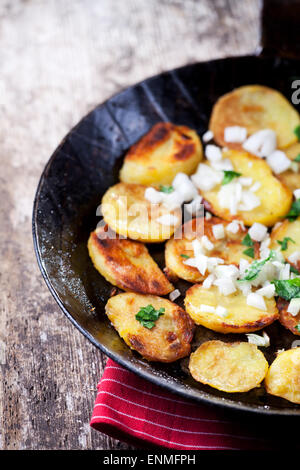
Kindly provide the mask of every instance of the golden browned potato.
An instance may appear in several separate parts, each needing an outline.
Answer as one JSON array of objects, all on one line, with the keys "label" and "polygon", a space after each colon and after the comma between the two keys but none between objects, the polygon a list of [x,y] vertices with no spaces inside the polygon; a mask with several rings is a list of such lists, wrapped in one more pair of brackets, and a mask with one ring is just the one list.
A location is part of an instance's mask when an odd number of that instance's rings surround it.
[{"label": "golden browned potato", "polygon": [[269,368],[265,381],[266,390],[270,394],[284,398],[294,403],[300,404],[300,348],[296,348],[280,352]]},{"label": "golden browned potato", "polygon": [[243,342],[226,343],[221,341],[213,340],[204,343],[190,356],[189,369],[193,378],[197,381],[222,391],[231,393],[238,392],[246,392],[256,387],[258,387],[267,374],[268,368],[268,364],[262,352],[254,344]]},{"label": "golden browned potato", "polygon": [[279,313],[279,320],[282,325],[296,335],[300,335],[300,329],[297,328],[298,325],[300,325],[300,312],[298,315],[294,316],[290,313],[287,310],[290,302],[282,298],[278,298],[277,301],[277,306]]},{"label": "golden browned potato", "polygon": [[221,207],[218,195],[221,188],[221,184],[217,185],[213,189],[205,191],[201,191],[202,195],[209,204],[210,210],[216,215],[221,217],[226,220],[230,221],[237,217],[242,220],[245,224],[251,226],[254,222],[258,222],[267,226],[272,226],[284,216],[289,211],[293,197],[292,192],[275,177],[267,163],[262,159],[245,152],[234,150],[223,151],[223,157],[228,158],[231,162],[235,171],[239,173],[244,177],[251,177],[253,181],[261,183],[260,188],[254,193],[260,201],[260,205],[249,211],[244,211],[238,210],[236,215],[232,215],[227,208]]},{"label": "golden browned potato", "polygon": [[[298,162],[295,162],[296,168],[299,171],[294,171],[293,169],[289,169],[277,175],[278,179],[284,184],[292,191],[300,188],[300,167]],[[300,153],[300,143],[296,143],[284,150],[285,153],[288,158],[293,161]]]},{"label": "golden browned potato", "polygon": [[[208,256],[222,258],[226,264],[233,264],[238,265],[241,258],[245,259],[250,262],[254,260],[252,258],[243,253],[247,247],[242,245],[242,241],[246,235],[247,231],[240,226],[238,231],[235,235],[231,232],[226,232],[226,228],[229,223],[217,217],[213,217],[207,221],[205,218],[196,218],[192,219],[183,225],[182,230],[182,238],[172,238],[166,243],[165,252],[165,256],[166,266],[169,273],[191,282],[201,282],[206,277],[208,273],[203,276],[197,268],[185,264],[186,259],[194,256],[192,242],[197,238],[201,238],[204,234],[214,244],[214,248],[208,252]],[[225,237],[221,239],[216,239],[213,233],[213,227],[220,224],[224,225]],[[259,257],[259,244],[255,241],[254,246],[255,257]]]},{"label": "golden browned potato", "polygon": [[[278,312],[274,298],[269,299],[265,298],[266,310],[261,310],[247,304],[247,298],[242,292],[238,290],[229,295],[224,295],[219,292],[218,287],[213,285],[209,289],[205,288],[200,284],[195,284],[187,290],[185,300],[185,306],[186,310],[195,323],[220,333],[245,333],[259,330],[272,323],[278,318]],[[210,308],[216,309],[218,306],[226,309],[226,315],[222,316]]]},{"label": "golden browned potato", "polygon": [[[176,229],[181,223],[181,210],[175,210],[171,211],[161,204],[151,204],[144,196],[146,186],[137,184],[118,183],[107,190],[102,199],[101,207],[104,220],[112,230],[121,235],[136,240],[146,242],[161,242],[171,237]],[[159,223],[158,219],[163,216],[171,217],[171,225]]]},{"label": "golden browned potato", "polygon": [[[270,248],[272,249],[287,248],[283,250],[282,249],[281,253],[287,262],[290,256],[296,251],[300,251],[300,216],[295,221],[291,222],[286,219],[279,225],[273,228],[270,236],[271,238]],[[291,263],[296,269],[300,270],[300,260],[295,262]],[[286,246],[278,243],[284,241],[286,238],[285,242]]]},{"label": "golden browned potato", "polygon": [[[190,344],[193,336],[194,328],[194,324],[187,313],[176,304],[166,299],[157,296],[132,293],[123,293],[110,298],[106,305],[106,314],[120,335],[129,347],[137,351],[146,359],[150,361],[156,361],[170,363],[190,354]],[[135,318],[142,307],[152,306],[157,311],[164,309],[163,313],[155,322],[154,326],[150,329],[143,325]]]},{"label": "golden browned potato", "polygon": [[174,288],[152,258],[144,244],[127,239],[117,238],[117,234],[112,234],[115,238],[110,237],[107,227],[102,227],[91,232],[88,242],[88,246],[89,254],[95,267],[104,278],[115,286],[127,291],[133,291],[145,294],[165,295],[171,292]]},{"label": "golden browned potato", "polygon": [[149,132],[138,141],[135,145],[131,147],[126,156],[120,172],[120,180],[127,183],[136,183],[148,185],[157,184],[171,184],[176,174],[180,172],[191,174],[196,170],[198,164],[201,160],[203,155],[201,142],[196,132],[185,126],[180,126],[167,122],[160,122],[153,126]]},{"label": "golden browned potato", "polygon": [[277,146],[281,149],[288,147],[298,140],[293,130],[300,124],[299,115],[297,111],[281,93],[273,89],[259,85],[250,85],[240,87],[222,96],[216,103],[213,108],[209,126],[210,130],[214,133],[214,138],[217,143],[222,146],[227,146],[232,148],[241,149],[241,144],[224,142],[224,131],[226,127],[235,126],[241,126],[246,128],[249,136],[262,129],[270,129],[276,132],[277,138]]}]

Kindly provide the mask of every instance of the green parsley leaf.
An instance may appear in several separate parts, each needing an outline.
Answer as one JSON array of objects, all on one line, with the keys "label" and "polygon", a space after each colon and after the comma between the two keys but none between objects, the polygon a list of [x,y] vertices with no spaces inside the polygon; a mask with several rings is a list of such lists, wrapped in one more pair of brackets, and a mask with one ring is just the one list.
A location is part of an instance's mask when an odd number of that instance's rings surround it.
[{"label": "green parsley leaf", "polygon": [[244,254],[252,258],[256,257],[255,256],[254,248],[252,247],[250,247],[243,251],[243,255]]},{"label": "green parsley leaf", "polygon": [[224,174],[224,179],[223,177],[222,185],[224,185],[229,183],[235,178],[241,176],[241,173],[236,172],[231,170],[223,170]]},{"label": "green parsley leaf", "polygon": [[168,194],[173,192],[174,190],[174,189],[171,185],[167,186],[169,185],[160,185],[159,190],[161,192],[168,193]]},{"label": "green parsley leaf", "polygon": [[250,247],[254,245],[254,243],[251,238],[248,232],[247,234],[244,238],[241,243],[242,243],[242,245]]},{"label": "green parsley leaf", "polygon": [[288,242],[290,241],[295,244],[295,242],[292,238],[288,237],[284,237],[284,239],[282,241],[278,240],[277,241],[278,244],[281,245],[281,251],[286,251],[288,246]]},{"label": "green parsley leaf", "polygon": [[300,162],[300,153],[299,153],[294,160],[296,162]]},{"label": "green parsley leaf", "polygon": [[300,323],[296,325],[295,327],[300,333]]},{"label": "green parsley leaf", "polygon": [[163,315],[165,311],[165,308],[160,308],[159,310],[155,310],[155,309],[150,303],[149,305],[145,307],[141,307],[139,311],[135,316],[138,321],[145,327],[149,329],[153,328],[155,325],[155,323],[161,315]]},{"label": "green parsley leaf", "polygon": [[294,133],[297,137],[300,142],[300,125],[299,125],[294,129]]},{"label": "green parsley leaf", "polygon": [[257,260],[253,261],[245,273],[245,277],[239,280],[240,282],[243,281],[251,281],[257,278],[261,270],[266,263],[266,262],[271,260],[274,258],[275,254],[274,250],[271,250],[269,256],[263,260],[259,261]]},{"label": "green parsley leaf", "polygon": [[191,257],[185,254],[181,254],[179,255],[183,258],[189,259]]},{"label": "green parsley leaf", "polygon": [[294,278],[296,279],[282,280],[275,280],[271,281],[275,286],[275,290],[277,295],[289,301],[293,298],[299,298],[300,296],[300,278]]},{"label": "green parsley leaf", "polygon": [[297,199],[292,205],[290,211],[287,213],[286,218],[291,222],[295,220],[300,214],[300,199]]}]

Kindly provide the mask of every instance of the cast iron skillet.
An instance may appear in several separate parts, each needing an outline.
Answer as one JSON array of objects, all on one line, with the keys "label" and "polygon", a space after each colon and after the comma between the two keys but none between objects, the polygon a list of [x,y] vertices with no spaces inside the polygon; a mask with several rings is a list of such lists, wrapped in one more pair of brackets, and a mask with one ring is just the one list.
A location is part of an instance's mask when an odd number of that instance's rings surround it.
[{"label": "cast iron skillet", "polygon": [[[190,399],[240,410],[276,415],[300,415],[300,407],[285,400],[267,395],[262,387],[244,394],[226,394],[195,382],[187,372],[187,359],[168,365],[149,363],[128,348],[115,331],[105,316],[104,307],[113,287],[93,269],[86,247],[89,234],[100,220],[96,213],[97,208],[105,191],[118,181],[118,173],[125,151],[160,120],[191,126],[201,135],[207,130],[212,105],[220,95],[244,84],[263,84],[279,90],[290,99],[293,91],[291,85],[299,73],[300,42],[297,42],[297,20],[300,16],[300,0],[289,1],[289,6],[282,0],[269,0],[264,3],[262,18],[262,50],[255,55],[223,59],[189,65],[152,77],[114,96],[100,105],[78,123],[61,142],[44,169],[36,194],[33,213],[33,239],[39,266],[48,287],[64,313],[81,332],[97,347],[114,360],[148,380]],[[276,349],[289,348],[295,337],[276,322],[266,329],[271,339],[271,347],[264,351],[270,363],[274,360]],[[193,347],[206,340],[219,337],[224,340],[245,339],[244,335],[219,335],[199,326]],[[149,246],[155,259],[163,266],[163,246]],[[189,284],[182,282],[179,287],[183,292]]]}]

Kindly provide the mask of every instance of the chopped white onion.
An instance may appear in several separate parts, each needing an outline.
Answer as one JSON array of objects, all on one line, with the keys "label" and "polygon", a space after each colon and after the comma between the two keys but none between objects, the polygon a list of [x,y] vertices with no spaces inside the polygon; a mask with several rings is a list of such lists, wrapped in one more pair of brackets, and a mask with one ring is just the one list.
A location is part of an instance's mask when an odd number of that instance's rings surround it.
[{"label": "chopped white onion", "polygon": [[205,132],[202,137],[202,141],[205,143],[206,143],[212,140],[214,136],[213,132],[210,130],[209,130]]},{"label": "chopped white onion", "polygon": [[293,191],[294,196],[296,200],[299,199],[300,199],[300,189],[297,189]]},{"label": "chopped white onion", "polygon": [[179,192],[182,197],[184,202],[190,201],[191,200],[195,198],[198,194],[198,192],[191,180],[185,173],[184,173],[179,172],[175,177],[172,183],[172,187],[173,187],[175,191]]},{"label": "chopped white onion", "polygon": [[249,190],[244,190],[242,193],[241,203],[239,204],[238,209],[242,211],[250,211],[259,206],[261,203],[260,199],[251,191]]},{"label": "chopped white onion", "polygon": [[280,271],[279,278],[279,280],[286,280],[290,279],[290,265],[291,264],[287,263],[285,264],[284,264]]},{"label": "chopped white onion", "polygon": [[215,278],[214,274],[209,274],[203,282],[202,287],[206,289],[209,289],[212,285],[215,279]]},{"label": "chopped white onion", "polygon": [[205,218],[206,220],[210,220],[212,218],[212,214],[210,212],[206,212],[205,214]]},{"label": "chopped white onion", "polygon": [[234,282],[229,278],[219,278],[221,279],[216,279],[213,284],[217,286],[220,293],[226,296],[231,294],[235,292],[236,290],[236,288]]},{"label": "chopped white onion", "polygon": [[271,168],[272,170],[275,174],[279,174],[287,170],[290,166],[291,162],[290,160],[283,151],[277,150],[268,155],[266,160],[268,164]]},{"label": "chopped white onion", "polygon": [[259,181],[256,181],[249,189],[251,190],[249,191],[256,192],[259,188],[260,190],[261,184]]},{"label": "chopped white onion", "polygon": [[202,196],[198,194],[190,203],[185,205],[185,207],[189,213],[193,215],[199,213],[202,207]]},{"label": "chopped white onion", "polygon": [[269,246],[271,241],[270,236],[266,236],[261,243],[260,246],[259,251],[260,249],[260,257],[262,258],[266,258],[269,256],[270,252]]},{"label": "chopped white onion", "polygon": [[275,294],[275,287],[273,284],[269,284],[257,290],[256,293],[264,297],[268,298],[272,298]]},{"label": "chopped white onion", "polygon": [[242,258],[241,257],[239,264],[239,269],[241,278],[242,277],[244,277],[244,275],[249,266],[250,263],[246,260]]},{"label": "chopped white onion", "polygon": [[239,289],[243,294],[244,296],[248,296],[251,293],[252,289],[251,284],[249,282],[245,281],[246,282],[241,282],[237,283],[237,285]]},{"label": "chopped white onion", "polygon": [[172,301],[176,300],[177,298],[181,296],[181,292],[177,289],[173,290],[169,295],[169,299]]},{"label": "chopped white onion", "polygon": [[225,142],[236,143],[240,143],[244,142],[247,137],[247,129],[243,127],[239,126],[229,126],[231,127],[226,127],[224,130],[224,138]]},{"label": "chopped white onion", "polygon": [[288,261],[293,264],[296,264],[300,259],[300,251],[295,251],[288,257]]},{"label": "chopped white onion", "polygon": [[192,241],[192,245],[194,253],[194,255],[196,258],[199,254],[200,255],[204,254],[203,250],[203,246],[201,242],[197,238]]},{"label": "chopped white onion", "polygon": [[145,199],[149,200],[150,202],[154,204],[157,203],[161,203],[163,199],[163,193],[159,191],[158,192],[155,188],[149,187],[147,187],[144,194]]},{"label": "chopped white onion", "polygon": [[257,346],[266,347],[270,346],[270,339],[266,332],[263,332],[263,336],[262,336],[255,334],[252,333],[246,334],[249,343],[257,345]]},{"label": "chopped white onion", "polygon": [[223,224],[215,224],[217,225],[213,225],[212,229],[214,237],[217,239],[221,239],[225,237],[225,233]]},{"label": "chopped white onion", "polygon": [[226,226],[226,231],[230,232],[234,234],[236,234],[239,230],[239,223],[235,220],[234,220]]},{"label": "chopped white onion", "polygon": [[163,205],[169,209],[169,210],[173,210],[179,207],[183,204],[184,200],[182,196],[179,192],[175,191],[174,191],[170,193],[162,193],[163,197],[162,202],[163,200]]},{"label": "chopped white onion", "polygon": [[250,228],[248,232],[252,240],[260,242],[263,241],[267,233],[267,227],[264,225],[260,223],[255,222]]},{"label": "chopped white onion", "polygon": [[243,144],[243,148],[247,151],[257,156],[261,157],[266,157],[276,150],[276,135],[274,131],[270,129],[265,129],[257,132],[251,135]]},{"label": "chopped white onion", "polygon": [[300,298],[293,298],[289,303],[287,310],[287,312],[291,314],[293,316],[297,316],[300,310]]},{"label": "chopped white onion", "polygon": [[203,191],[210,190],[215,186],[221,182],[223,178],[223,173],[217,171],[212,168],[206,164],[200,163],[195,174],[191,176],[192,181],[196,187]]},{"label": "chopped white onion", "polygon": [[216,267],[214,272],[218,279],[219,278],[228,278],[233,280],[238,278],[239,274],[239,269],[234,265],[222,265]]},{"label": "chopped white onion", "polygon": [[225,307],[218,305],[215,310],[216,315],[217,315],[223,318],[227,316],[228,315],[228,311]]},{"label": "chopped white onion", "polygon": [[201,304],[200,307],[200,312],[213,313],[215,313],[215,307],[209,305],[203,304]]},{"label": "chopped white onion", "polygon": [[210,251],[214,248],[214,244],[210,241],[206,235],[204,235],[203,237],[202,235],[201,241],[202,245],[206,250]]},{"label": "chopped white onion", "polygon": [[210,144],[206,146],[205,151],[205,155],[208,160],[213,162],[220,161],[222,158],[222,152],[220,148],[215,145]]},{"label": "chopped white onion", "polygon": [[255,292],[256,293],[251,293],[247,295],[247,305],[249,305],[261,310],[266,310],[266,305],[262,295],[258,294]]}]

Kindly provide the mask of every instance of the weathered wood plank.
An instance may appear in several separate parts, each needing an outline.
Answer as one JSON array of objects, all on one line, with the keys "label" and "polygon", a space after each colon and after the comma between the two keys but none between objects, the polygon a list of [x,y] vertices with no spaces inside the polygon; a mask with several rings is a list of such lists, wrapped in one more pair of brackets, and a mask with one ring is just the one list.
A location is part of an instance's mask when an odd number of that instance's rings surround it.
[{"label": "weathered wood plank", "polygon": [[14,2],[0,2],[0,47],[1,69],[0,94],[1,131],[0,139],[1,161],[0,187],[1,215],[0,234],[1,268],[0,365],[2,378],[0,393],[0,448],[5,449],[125,449],[126,445],[90,429],[89,422],[96,392],[96,385],[103,371],[105,359],[71,324],[63,315],[49,293],[42,279],[34,257],[31,235],[31,219],[32,203],[39,176],[48,158],[61,139],[76,122],[97,104],[122,88],[161,71],[199,60],[246,53],[254,50],[258,40],[258,0],[184,0],[124,0],[58,1],[15,0]]}]

